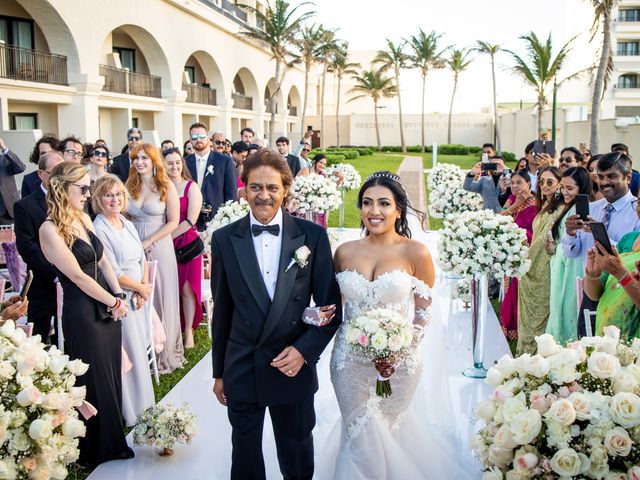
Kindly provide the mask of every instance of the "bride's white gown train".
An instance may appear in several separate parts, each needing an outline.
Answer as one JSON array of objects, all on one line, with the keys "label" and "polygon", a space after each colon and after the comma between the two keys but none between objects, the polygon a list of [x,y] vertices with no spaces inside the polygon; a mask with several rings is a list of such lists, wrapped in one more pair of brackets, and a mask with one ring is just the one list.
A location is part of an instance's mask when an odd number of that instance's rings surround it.
[{"label": "bride's white gown train", "polygon": [[[423,371],[422,348],[418,348],[407,360],[397,367],[391,379],[392,395],[387,398],[378,397],[375,392],[376,371],[370,361],[350,350],[345,341],[345,333],[350,320],[367,311],[376,308],[391,309],[400,313],[411,323],[414,317],[414,295],[429,297],[428,285],[404,271],[396,269],[370,281],[356,271],[343,271],[336,275],[344,299],[343,322],[336,335],[330,365],[331,378],[342,417],[322,447],[317,472],[319,478],[345,480],[368,480],[375,479],[398,480],[419,479],[448,480],[469,478],[460,465],[456,463],[454,450],[448,442],[448,436],[440,429],[434,428],[428,419],[430,406],[441,409],[436,403],[446,397],[435,380],[425,390],[439,390],[429,400],[425,411],[416,412],[424,400],[421,393],[424,389],[418,389]],[[435,361],[438,357],[428,354],[430,361]]]}]

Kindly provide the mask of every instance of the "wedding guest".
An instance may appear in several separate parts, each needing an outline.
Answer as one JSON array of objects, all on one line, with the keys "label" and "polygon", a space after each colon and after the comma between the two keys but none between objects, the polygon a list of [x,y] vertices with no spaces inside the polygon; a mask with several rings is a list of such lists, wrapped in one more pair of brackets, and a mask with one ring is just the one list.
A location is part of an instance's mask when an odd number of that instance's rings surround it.
[{"label": "wedding guest", "polygon": [[90,143],[84,143],[83,146],[83,156],[80,162],[81,164],[90,169],[91,165],[91,154],[94,148],[94,145]]},{"label": "wedding guest", "polygon": [[16,154],[8,148],[3,139],[0,137],[0,224],[9,225],[14,223],[14,205],[20,198],[14,176],[24,172],[26,166]]},{"label": "wedding guest", "polygon": [[142,245],[134,225],[121,214],[126,208],[127,197],[124,186],[119,178],[111,173],[99,179],[93,186],[92,199],[93,209],[97,215],[93,223],[97,236],[103,244],[104,252],[110,263],[118,280],[120,288],[126,293],[127,299],[128,315],[122,321],[122,346],[132,364],[131,369],[122,375],[122,412],[127,426],[133,426],[141,413],[156,403],[148,363],[146,340],[147,323],[146,318],[148,309],[143,308],[151,293],[151,286],[147,281],[147,264]]},{"label": "wedding guest", "polygon": [[[64,162],[62,157],[57,151],[51,151],[42,155],[39,160],[37,173],[41,182],[34,192],[18,201],[14,206],[16,243],[17,250],[29,269],[33,272],[33,278],[29,295],[32,300],[28,310],[28,321],[34,324],[33,334],[41,335],[42,342],[56,344],[56,335],[50,336],[52,329],[52,317],[57,317],[57,305],[55,280],[57,273],[55,269],[45,257],[41,248],[39,233],[40,228],[47,217],[47,204],[46,197],[49,186],[50,175],[55,167]],[[54,332],[57,327],[57,322],[53,322]]]},{"label": "wedding guest", "polygon": [[[503,177],[502,175],[505,169],[504,160],[500,157],[493,157],[490,161],[496,164],[496,171],[482,171],[482,162],[476,163],[466,176],[463,183],[462,188],[467,191],[480,194],[485,208],[498,213],[502,210],[499,201],[499,195],[502,187],[500,181]],[[504,184],[505,190],[507,186]]]},{"label": "wedding guest", "polygon": [[245,127],[241,130],[240,135],[241,133],[241,139],[245,144],[249,145],[253,143],[253,139],[255,135],[255,133],[253,129],[249,127]]},{"label": "wedding guest", "polygon": [[305,176],[310,174],[311,170],[311,162],[308,157],[308,155],[312,148],[310,143],[305,141],[302,147],[299,151],[298,157],[300,165],[300,170],[297,176]]},{"label": "wedding guest", "polygon": [[550,258],[545,249],[545,245],[550,234],[552,226],[562,213],[563,199],[559,191],[561,176],[560,169],[552,166],[541,169],[539,173],[538,191],[536,193],[536,207],[539,213],[535,217],[532,227],[533,233],[528,254],[528,258],[531,262],[529,270],[520,278],[518,290],[518,339],[517,350],[518,354],[529,353],[534,355],[536,348],[535,336],[541,335],[545,332],[549,315],[549,293]]},{"label": "wedding guest", "polygon": [[165,150],[171,149],[175,147],[174,142],[171,140],[166,139],[161,142],[160,151],[164,153]]},{"label": "wedding guest", "polygon": [[[620,329],[621,339],[631,341],[635,338],[640,336],[640,289],[636,277],[631,272],[635,271],[637,262],[640,261],[640,231],[636,230],[626,234],[621,238],[616,247],[612,247],[613,254],[609,254],[600,243],[589,249],[585,271],[584,289],[587,296],[592,300],[597,302],[596,322],[594,335],[602,335],[604,327],[614,325]],[[636,212],[640,218],[640,206],[636,201]]]},{"label": "wedding guest", "polygon": [[231,155],[234,162],[237,176],[238,195],[241,196],[241,191],[244,192],[244,185],[241,180],[241,176],[244,164],[248,156],[248,148],[246,144],[242,141],[238,141],[233,144],[231,148]]},{"label": "wedding guest", "polygon": [[[318,154],[314,156],[313,161],[312,169],[315,174],[327,177],[326,169],[328,161],[326,155],[322,154]],[[335,182],[337,187],[340,188],[344,180],[344,176],[343,171],[335,170],[330,178]]]},{"label": "wedding guest", "polygon": [[[527,171],[523,170],[512,173],[511,180],[511,195],[501,213],[503,215],[509,215],[513,217],[515,223],[526,232],[527,239],[527,243],[531,243],[533,221],[537,213],[535,198],[531,191],[531,179]],[[505,292],[505,296],[501,305],[500,312],[502,327],[508,340],[513,340],[517,339],[518,307],[518,279],[514,277],[509,280]]]},{"label": "wedding guest", "polygon": [[29,303],[28,300],[22,301],[22,297],[19,295],[14,295],[5,302],[0,303],[0,327],[8,320],[13,320],[14,322],[26,315],[28,311],[28,307]]},{"label": "wedding guest", "polygon": [[[174,149],[164,156],[164,160],[168,175],[175,187],[179,197],[180,207],[179,224],[172,234],[174,248],[184,247],[192,242],[197,238],[198,234],[194,226],[197,221],[203,201],[201,193],[191,178],[178,149]],[[181,326],[183,330],[184,347],[188,349],[194,346],[193,331],[198,328],[203,317],[201,291],[202,267],[202,255],[199,255],[186,263],[177,262],[181,312]]]},{"label": "wedding guest", "polygon": [[[630,179],[629,189],[634,196],[638,197],[640,190],[640,172],[632,168],[631,181]],[[615,143],[610,146],[611,152],[620,152],[627,156],[631,159],[628,146],[622,143]]]},{"label": "wedding guest", "polygon": [[276,139],[276,146],[278,151],[281,155],[286,161],[294,177],[297,176],[301,168],[300,163],[298,156],[291,153],[289,153],[289,140],[286,136],[281,136]]},{"label": "wedding guest", "polygon": [[192,144],[190,140],[188,140],[184,143],[183,148],[183,158],[185,158],[189,155],[193,154],[195,151]]},{"label": "wedding guest", "polygon": [[133,127],[127,130],[127,144],[124,148],[122,153],[113,158],[110,172],[116,175],[121,179],[123,183],[126,183],[129,175],[132,164],[132,151],[136,148],[143,142],[143,136],[142,132],[139,128]]},{"label": "wedding guest", "polygon": [[220,132],[216,132],[212,137],[213,151],[217,151],[219,153],[224,154],[224,152],[226,145],[226,139],[224,134]]},{"label": "wedding guest", "polygon": [[106,169],[110,153],[106,146],[95,146],[91,152],[90,160],[91,162],[91,166],[89,172],[91,184],[95,183],[97,180],[103,177],[108,173]]},{"label": "wedding guest", "polygon": [[61,154],[65,162],[80,163],[84,155],[84,149],[83,145],[80,140],[73,136],[68,136],[60,141],[57,147],[57,151]]},{"label": "wedding guest", "polygon": [[261,149],[261,146],[257,144],[252,144],[248,145],[248,156],[250,156],[256,152]]},{"label": "wedding guest", "polygon": [[526,157],[523,157],[518,160],[514,169],[516,171],[524,170],[528,170],[528,161]]},{"label": "wedding guest", "polygon": [[597,182],[597,171],[596,169],[597,163],[601,155],[593,155],[586,165],[587,170],[590,175],[592,182],[592,188],[593,192],[590,199],[592,202],[604,198],[602,194],[599,189],[599,186]]},{"label": "wedding guest", "polygon": [[565,147],[561,152],[559,160],[559,167],[562,173],[563,172],[572,167],[582,166],[583,156],[577,148],[573,147]]},{"label": "wedding guest", "polygon": [[72,359],[78,359],[89,365],[88,372],[77,377],[76,385],[86,387],[86,400],[96,407],[98,413],[86,421],[86,435],[80,438],[80,454],[79,463],[91,467],[110,460],[132,458],[134,453],[127,445],[121,422],[122,417],[121,396],[122,325],[119,320],[127,315],[127,309],[120,286],[107,258],[103,253],[103,245],[94,233],[89,217],[83,211],[90,194],[90,181],[88,172],[83,165],[66,162],[55,167],[52,173],[47,198],[49,216],[40,229],[40,242],[45,256],[57,269],[65,300],[63,304],[62,319],[65,353]]},{"label": "wedding guest", "polygon": [[179,224],[180,202],[174,185],[169,179],[156,147],[147,142],[135,148],[132,153],[132,166],[126,186],[130,199],[127,203],[127,210],[142,242],[148,260],[158,260],[153,301],[153,305],[159,316],[164,327],[167,337],[164,348],[158,355],[158,370],[163,373],[169,373],[182,366],[184,361],[184,352],[180,328],[180,315],[177,266],[171,234]]},{"label": "wedding guest", "polygon": [[[40,158],[43,154],[57,150],[58,139],[53,136],[42,136],[36,143],[33,150],[30,155],[29,161],[37,166]],[[23,178],[21,188],[21,197],[23,198],[36,191],[41,182],[40,178],[38,174],[38,168],[37,170],[26,174]]]},{"label": "wedding guest", "polygon": [[231,155],[231,150],[232,144],[229,139],[226,139],[223,153],[228,156],[230,157]]}]

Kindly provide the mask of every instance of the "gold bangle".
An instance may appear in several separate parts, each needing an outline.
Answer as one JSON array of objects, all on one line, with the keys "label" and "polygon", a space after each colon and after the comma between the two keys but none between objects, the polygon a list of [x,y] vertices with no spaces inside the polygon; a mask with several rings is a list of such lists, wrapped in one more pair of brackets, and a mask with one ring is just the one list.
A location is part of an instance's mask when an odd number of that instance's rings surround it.
[{"label": "gold bangle", "polygon": [[585,276],[590,279],[595,280],[600,280],[601,277],[599,276],[594,276],[589,274],[585,272]]}]

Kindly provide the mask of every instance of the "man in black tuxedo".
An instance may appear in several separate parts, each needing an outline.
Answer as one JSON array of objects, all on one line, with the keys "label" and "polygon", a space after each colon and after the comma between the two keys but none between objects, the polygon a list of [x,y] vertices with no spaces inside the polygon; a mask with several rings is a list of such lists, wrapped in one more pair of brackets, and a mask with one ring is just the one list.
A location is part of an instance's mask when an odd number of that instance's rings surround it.
[{"label": "man in black tuxedo", "polygon": [[211,145],[206,126],[199,122],[191,125],[189,130],[192,144],[196,153],[187,156],[185,160],[193,179],[197,181],[203,195],[203,203],[211,206],[211,212],[207,218],[200,218],[198,222],[198,228],[202,230],[205,222],[214,216],[221,204],[229,200],[238,200],[237,192],[238,188],[234,161],[228,156],[211,150]]},{"label": "man in black tuxedo", "polygon": [[289,144],[290,142],[288,138],[284,136],[282,136],[276,139],[276,146],[278,151],[286,161],[293,175],[293,178],[297,176],[301,168],[300,163],[298,156],[289,153]]},{"label": "man in black tuxedo", "polygon": [[[232,479],[242,480],[265,479],[262,451],[262,434],[265,410],[269,406],[277,449],[280,469],[285,479],[312,479],[314,466],[312,430],[315,424],[313,397],[318,388],[316,363],[339,326],[342,317],[338,286],[335,280],[330,246],[326,231],[316,224],[291,216],[281,208],[292,182],[291,171],[276,151],[261,149],[246,160],[242,177],[251,211],[245,218],[214,232],[212,240],[213,269],[211,282],[215,305],[213,324],[213,362],[214,392],[219,401],[228,408],[228,415],[232,428]],[[327,315],[332,321],[323,327],[310,326],[301,320],[312,296],[316,305],[338,306]],[[301,259],[293,262],[296,252]]]},{"label": "man in black tuxedo", "polygon": [[7,147],[0,137],[0,224],[9,225],[14,223],[14,204],[20,197],[17,188],[14,176],[21,173],[26,169],[26,165],[22,162],[18,156]]},{"label": "man in black tuxedo", "polygon": [[113,158],[113,162],[110,169],[110,173],[117,175],[121,179],[123,183],[126,183],[131,165],[130,154],[136,147],[142,143],[143,134],[141,130],[135,127],[129,129],[127,132],[127,151]]},{"label": "man in black tuxedo", "polygon": [[[41,334],[42,341],[46,343],[51,329],[51,317],[56,315],[56,287],[54,281],[57,275],[55,269],[45,258],[40,247],[39,230],[47,216],[46,191],[49,186],[49,178],[54,167],[63,161],[63,157],[56,152],[47,152],[38,159],[38,173],[41,183],[35,191],[16,203],[14,207],[16,217],[15,224],[16,244],[18,252],[34,275],[29,293],[28,320],[34,324],[33,334]],[[53,344],[55,339],[51,338]]]}]

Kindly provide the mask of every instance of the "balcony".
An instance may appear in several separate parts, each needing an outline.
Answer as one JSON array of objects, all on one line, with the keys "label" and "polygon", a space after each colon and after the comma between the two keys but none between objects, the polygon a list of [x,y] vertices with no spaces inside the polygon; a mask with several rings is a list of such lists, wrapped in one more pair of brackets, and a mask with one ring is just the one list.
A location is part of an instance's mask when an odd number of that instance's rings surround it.
[{"label": "balcony", "polygon": [[62,85],[68,85],[67,70],[67,57],[65,56],[47,53],[0,43],[0,77],[4,78],[49,84]]},{"label": "balcony", "polygon": [[121,69],[104,65],[100,65],[100,75],[106,79],[102,90],[110,92],[150,97],[161,98],[161,77],[128,71],[128,69]]},{"label": "balcony", "polygon": [[289,106],[289,116],[297,116],[297,106]]},{"label": "balcony", "polygon": [[233,104],[233,108],[241,109],[246,110],[253,110],[253,99],[252,97],[237,93],[232,93]]},{"label": "balcony", "polygon": [[211,88],[199,86],[198,84],[183,83],[183,90],[187,91],[187,96],[186,101],[190,103],[194,103],[217,106],[217,101],[216,90]]}]

